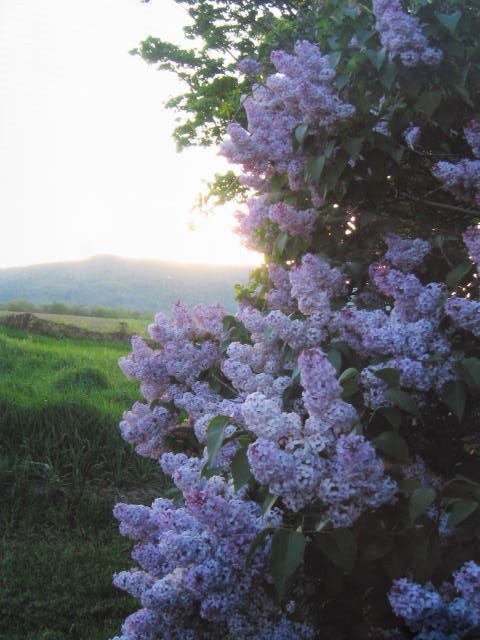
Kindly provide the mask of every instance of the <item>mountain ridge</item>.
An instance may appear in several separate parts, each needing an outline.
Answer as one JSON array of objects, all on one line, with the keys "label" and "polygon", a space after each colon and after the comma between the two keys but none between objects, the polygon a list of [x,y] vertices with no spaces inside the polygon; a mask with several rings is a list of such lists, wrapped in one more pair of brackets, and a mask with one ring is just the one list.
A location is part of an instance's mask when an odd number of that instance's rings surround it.
[{"label": "mountain ridge", "polygon": [[234,299],[234,284],[245,284],[253,267],[229,265],[214,265],[179,263],[156,260],[148,260],[101,254],[81,261],[56,262],[18,267],[0,268],[0,304],[18,300],[26,300],[35,304],[50,304],[54,302],[62,302],[69,305],[101,306],[146,311],[169,311],[173,302],[180,299],[190,306],[202,302],[208,304],[219,302],[228,311],[233,311],[236,305]]}]

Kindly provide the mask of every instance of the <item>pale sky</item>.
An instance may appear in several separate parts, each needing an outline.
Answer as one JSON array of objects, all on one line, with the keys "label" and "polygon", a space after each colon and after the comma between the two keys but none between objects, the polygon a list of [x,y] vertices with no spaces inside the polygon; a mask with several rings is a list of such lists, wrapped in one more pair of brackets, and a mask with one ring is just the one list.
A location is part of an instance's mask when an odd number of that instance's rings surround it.
[{"label": "pale sky", "polygon": [[[232,230],[234,223],[232,212],[222,211],[207,219],[191,209],[198,193],[204,189],[203,182],[227,166],[214,150],[191,150],[177,154],[171,136],[175,115],[161,106],[168,97],[181,91],[176,79],[127,53],[149,34],[181,43],[186,14],[173,0],[154,0],[146,5],[137,0],[0,0],[0,267],[82,259],[99,254],[193,262],[252,263],[260,259],[242,247]],[[193,219],[196,231],[188,230]]]}]

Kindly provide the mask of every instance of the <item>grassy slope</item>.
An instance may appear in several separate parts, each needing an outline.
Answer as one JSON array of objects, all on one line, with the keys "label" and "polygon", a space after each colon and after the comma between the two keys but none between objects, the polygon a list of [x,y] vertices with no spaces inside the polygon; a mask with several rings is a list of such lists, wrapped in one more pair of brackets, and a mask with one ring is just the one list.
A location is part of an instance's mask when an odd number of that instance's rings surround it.
[{"label": "grassy slope", "polygon": [[128,351],[128,345],[118,343],[77,341],[29,335],[17,330],[0,329],[0,640],[104,640],[118,633],[121,620],[136,608],[136,603],[111,586],[111,573],[130,566],[129,554],[130,542],[119,536],[111,512],[113,504],[122,499],[147,503],[162,491],[163,482],[154,462],[140,459],[120,438],[117,425],[123,411],[139,398],[137,384],[126,379],[118,369],[117,359]]}]

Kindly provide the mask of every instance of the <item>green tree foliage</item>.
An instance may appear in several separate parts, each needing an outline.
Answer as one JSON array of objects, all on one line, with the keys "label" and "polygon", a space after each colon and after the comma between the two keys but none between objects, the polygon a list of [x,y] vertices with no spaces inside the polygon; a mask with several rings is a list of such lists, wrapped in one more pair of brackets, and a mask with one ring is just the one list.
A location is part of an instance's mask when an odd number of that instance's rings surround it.
[{"label": "green tree foliage", "polygon": [[240,59],[261,55],[266,59],[271,50],[292,41],[292,29],[298,29],[300,17],[311,13],[313,3],[302,0],[283,1],[279,0],[249,0],[230,2],[226,0],[174,0],[184,8],[190,18],[190,24],[184,28],[185,37],[192,42],[192,48],[183,48],[150,35],[130,53],[141,56],[147,63],[157,64],[160,70],[174,72],[185,84],[187,91],[170,99],[166,106],[175,110],[180,114],[181,122],[175,129],[173,134],[179,149],[194,145],[209,145],[218,143],[223,137],[227,124],[233,120],[245,121],[241,108],[241,97],[250,87],[250,81],[241,79],[235,65]]}]

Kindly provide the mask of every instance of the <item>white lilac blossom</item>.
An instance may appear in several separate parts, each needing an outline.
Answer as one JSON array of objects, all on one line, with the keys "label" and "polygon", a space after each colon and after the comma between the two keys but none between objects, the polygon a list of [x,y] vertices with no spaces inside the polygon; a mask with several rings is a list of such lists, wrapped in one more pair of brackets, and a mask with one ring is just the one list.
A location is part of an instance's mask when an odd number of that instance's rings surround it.
[{"label": "white lilac blossom", "polygon": [[390,232],[386,237],[386,241],[388,249],[384,257],[394,266],[406,272],[411,271],[419,266],[423,261],[425,257],[430,251],[430,244],[426,241],[419,238],[411,239],[403,238]]},{"label": "white lilac blossom", "polygon": [[463,565],[454,575],[454,584],[446,583],[438,591],[430,582],[423,586],[404,578],[395,580],[389,592],[388,597],[393,610],[396,615],[404,619],[405,623],[410,630],[416,633],[415,637],[419,640],[461,640],[469,631],[473,631],[480,623],[480,568],[476,563],[471,561]]},{"label": "white lilac blossom", "polygon": [[373,0],[373,9],[376,19],[376,28],[380,35],[381,42],[392,58],[399,57],[403,65],[407,67],[415,67],[421,65],[436,66],[441,62],[442,52],[438,49],[429,45],[428,41],[422,31],[422,25],[417,17],[404,11],[399,0]]}]

